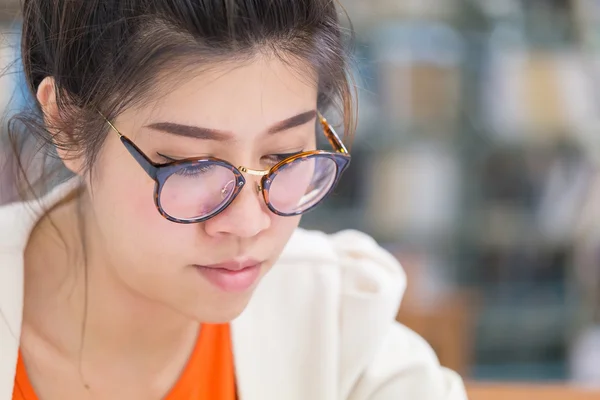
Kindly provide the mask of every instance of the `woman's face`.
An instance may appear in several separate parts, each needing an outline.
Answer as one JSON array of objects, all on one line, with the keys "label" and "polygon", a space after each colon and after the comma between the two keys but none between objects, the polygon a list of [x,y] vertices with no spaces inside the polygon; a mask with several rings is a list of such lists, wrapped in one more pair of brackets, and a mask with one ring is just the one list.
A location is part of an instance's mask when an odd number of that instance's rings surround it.
[{"label": "woman's face", "polygon": [[[215,322],[231,320],[243,310],[257,284],[273,265],[299,222],[299,217],[281,217],[270,212],[257,188],[260,177],[245,175],[247,183],[236,199],[222,212],[206,222],[186,225],[167,221],[156,209],[153,196],[155,183],[127,151],[116,133],[110,131],[88,182],[88,204],[94,238],[117,289],[164,306],[200,321]],[[262,170],[267,169],[280,159],[276,155],[315,149],[315,117],[297,118],[293,126],[280,130],[282,121],[316,110],[317,88],[280,60],[268,58],[258,58],[243,64],[211,69],[189,75],[185,82],[155,92],[156,102],[122,113],[113,123],[120,132],[129,138],[154,162],[165,163],[172,159],[212,156],[225,160],[234,165]],[[174,185],[187,185],[185,178],[178,177]],[[174,197],[168,200],[175,204],[182,199]],[[203,137],[211,129],[212,138]],[[212,268],[221,263],[226,269]],[[177,130],[165,123],[181,126]],[[199,188],[189,187],[190,194]],[[289,193],[294,193],[294,187],[289,187]],[[309,183],[298,182],[301,187]]]}]

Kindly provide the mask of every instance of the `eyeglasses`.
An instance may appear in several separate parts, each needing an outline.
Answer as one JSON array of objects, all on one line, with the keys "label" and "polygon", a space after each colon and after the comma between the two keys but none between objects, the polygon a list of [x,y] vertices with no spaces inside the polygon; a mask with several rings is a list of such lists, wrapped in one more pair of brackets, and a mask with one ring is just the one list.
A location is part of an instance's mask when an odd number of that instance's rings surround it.
[{"label": "eyeglasses", "polygon": [[185,224],[203,222],[215,216],[227,208],[239,194],[247,182],[243,174],[253,175],[262,177],[257,188],[271,212],[281,216],[293,216],[302,214],[312,209],[322,202],[333,190],[350,161],[351,157],[338,135],[324,117],[319,112],[318,116],[325,135],[335,152],[317,150],[302,152],[283,159],[268,170],[256,170],[242,166],[236,167],[226,161],[212,157],[183,159],[161,164],[153,162],[128,138],[120,132],[109,120],[105,118],[110,127],[117,133],[120,139],[129,152],[149,176],[155,181],[154,200],[158,212],[165,218],[173,222]]}]

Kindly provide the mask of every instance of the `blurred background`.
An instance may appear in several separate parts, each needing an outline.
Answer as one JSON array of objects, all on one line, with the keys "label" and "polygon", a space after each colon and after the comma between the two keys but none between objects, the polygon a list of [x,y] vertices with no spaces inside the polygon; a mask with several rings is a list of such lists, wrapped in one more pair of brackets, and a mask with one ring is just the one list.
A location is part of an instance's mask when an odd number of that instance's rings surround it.
[{"label": "blurred background", "polygon": [[[600,104],[600,0],[340,0],[354,24],[354,75],[359,88],[359,125],[352,147],[353,161],[337,191],[324,206],[303,217],[303,227],[331,232],[351,228],[370,233],[401,261],[409,277],[409,287],[398,319],[424,336],[434,348],[442,363],[469,379],[491,381],[568,381],[600,386]],[[18,35],[17,1],[0,0],[0,14],[8,44],[0,54],[4,66],[15,60]],[[19,74],[9,74],[0,80],[0,109],[16,110],[23,99],[24,86]]]},{"label": "blurred background", "polygon": [[352,148],[353,162],[335,196],[323,207],[303,218],[303,226],[331,232],[348,228],[362,229],[376,238],[400,259],[409,276],[409,288],[398,319],[426,337],[444,364],[455,369],[469,379],[492,381],[568,381],[600,386],[600,135],[600,0],[342,0],[357,35],[354,44],[355,74],[359,88],[359,126]]}]

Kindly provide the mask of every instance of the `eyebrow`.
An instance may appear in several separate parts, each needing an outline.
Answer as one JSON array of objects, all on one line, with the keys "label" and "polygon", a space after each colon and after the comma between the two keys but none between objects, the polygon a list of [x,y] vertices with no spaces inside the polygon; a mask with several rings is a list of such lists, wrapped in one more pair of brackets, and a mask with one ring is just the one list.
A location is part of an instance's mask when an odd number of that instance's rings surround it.
[{"label": "eyebrow", "polygon": [[[179,124],[170,122],[158,122],[144,126],[148,128],[174,135],[204,140],[221,141],[231,140],[234,137],[232,133],[225,131],[188,125]],[[310,110],[278,122],[267,129],[267,134],[271,135],[291,129],[305,124],[314,119],[318,113],[314,110]]]}]

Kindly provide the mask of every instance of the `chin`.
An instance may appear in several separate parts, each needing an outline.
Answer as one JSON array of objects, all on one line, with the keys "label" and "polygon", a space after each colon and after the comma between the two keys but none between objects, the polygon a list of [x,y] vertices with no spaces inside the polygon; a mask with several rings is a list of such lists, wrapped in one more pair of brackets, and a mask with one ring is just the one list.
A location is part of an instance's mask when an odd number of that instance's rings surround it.
[{"label": "chin", "polygon": [[238,317],[244,311],[248,304],[251,296],[249,296],[245,299],[234,302],[230,302],[226,304],[222,304],[209,310],[203,307],[203,310],[196,310],[193,314],[192,318],[200,323],[219,324],[230,322]]}]

